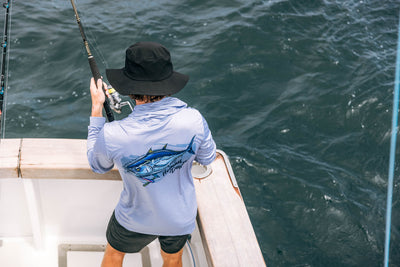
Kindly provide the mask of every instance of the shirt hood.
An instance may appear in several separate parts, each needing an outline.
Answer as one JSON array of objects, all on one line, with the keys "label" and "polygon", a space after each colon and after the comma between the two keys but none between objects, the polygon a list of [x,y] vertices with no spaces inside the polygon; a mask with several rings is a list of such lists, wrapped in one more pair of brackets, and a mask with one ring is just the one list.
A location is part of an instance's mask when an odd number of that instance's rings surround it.
[{"label": "shirt hood", "polygon": [[161,100],[151,103],[144,104],[135,106],[133,112],[128,116],[136,120],[143,121],[147,121],[155,119],[162,120],[167,117],[187,107],[186,103],[176,98],[172,97],[167,97]]}]

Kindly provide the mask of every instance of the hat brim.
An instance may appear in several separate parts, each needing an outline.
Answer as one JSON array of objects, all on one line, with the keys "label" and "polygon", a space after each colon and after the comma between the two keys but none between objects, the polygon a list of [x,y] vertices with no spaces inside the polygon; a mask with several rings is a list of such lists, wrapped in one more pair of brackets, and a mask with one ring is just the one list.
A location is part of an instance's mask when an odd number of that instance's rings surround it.
[{"label": "hat brim", "polygon": [[134,80],[130,78],[124,74],[124,68],[120,69],[106,69],[106,75],[108,80],[115,90],[122,95],[128,95],[132,94],[143,95],[171,95],[176,93],[180,91],[187,83],[189,79],[189,76],[174,71],[172,75],[166,79],[159,81],[144,81]]}]

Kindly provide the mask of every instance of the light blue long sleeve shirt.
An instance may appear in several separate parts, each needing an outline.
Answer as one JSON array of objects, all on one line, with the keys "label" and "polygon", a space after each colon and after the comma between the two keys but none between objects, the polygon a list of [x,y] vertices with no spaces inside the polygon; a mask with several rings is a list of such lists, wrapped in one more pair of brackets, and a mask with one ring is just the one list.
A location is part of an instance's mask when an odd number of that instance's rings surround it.
[{"label": "light blue long sleeve shirt", "polygon": [[90,124],[88,128],[87,151],[88,160],[93,172],[104,173],[117,166],[123,181],[123,190],[115,210],[116,219],[123,227],[131,231],[147,234],[170,236],[189,234],[194,230],[197,207],[195,191],[191,170],[193,159],[204,165],[210,164],[215,159],[216,151],[216,146],[206,122],[202,115],[195,109],[187,107],[187,104],[176,98],[167,97],[159,101],[136,106],[131,114],[123,120],[106,123],[104,117],[90,117]]}]

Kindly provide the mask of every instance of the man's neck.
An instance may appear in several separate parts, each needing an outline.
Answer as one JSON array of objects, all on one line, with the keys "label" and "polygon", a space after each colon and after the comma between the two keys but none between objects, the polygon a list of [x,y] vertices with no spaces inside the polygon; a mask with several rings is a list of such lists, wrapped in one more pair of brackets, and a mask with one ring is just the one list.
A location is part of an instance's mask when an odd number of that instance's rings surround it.
[{"label": "man's neck", "polygon": [[136,106],[139,105],[146,104],[147,102],[139,100],[135,100],[136,104]]},{"label": "man's neck", "polygon": [[[143,100],[139,100],[135,99],[136,105],[140,105],[148,103],[152,103],[149,101]],[[164,96],[164,97],[158,100],[154,101],[155,102],[159,101],[165,98],[167,96]]]}]

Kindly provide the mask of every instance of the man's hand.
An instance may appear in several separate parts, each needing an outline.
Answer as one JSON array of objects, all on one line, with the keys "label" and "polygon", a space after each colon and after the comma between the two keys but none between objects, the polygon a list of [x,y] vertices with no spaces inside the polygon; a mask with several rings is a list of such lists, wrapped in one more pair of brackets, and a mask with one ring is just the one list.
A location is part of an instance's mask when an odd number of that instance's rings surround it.
[{"label": "man's hand", "polygon": [[104,88],[104,91],[106,87],[104,87],[105,85],[101,79],[98,79],[97,83],[97,87],[96,85],[93,77],[91,78],[90,87],[91,97],[92,101],[92,105],[91,116],[94,117],[103,117],[102,112],[103,104],[105,101],[105,93],[103,90]]}]

